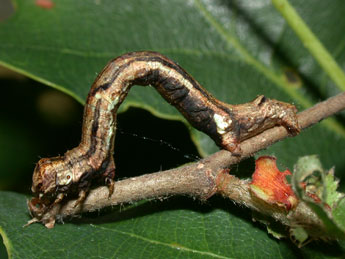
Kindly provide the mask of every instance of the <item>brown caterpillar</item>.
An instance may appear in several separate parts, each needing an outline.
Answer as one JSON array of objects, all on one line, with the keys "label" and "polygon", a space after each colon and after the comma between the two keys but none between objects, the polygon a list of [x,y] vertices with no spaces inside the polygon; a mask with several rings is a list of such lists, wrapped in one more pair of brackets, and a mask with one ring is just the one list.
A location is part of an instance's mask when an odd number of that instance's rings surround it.
[{"label": "brown caterpillar", "polygon": [[109,186],[110,196],[114,188],[115,166],[113,156],[117,111],[133,85],[152,85],[168,103],[176,107],[190,123],[194,127],[210,136],[219,146],[235,154],[240,154],[238,144],[244,140],[276,125],[283,125],[292,136],[298,134],[299,130],[296,114],[297,110],[294,105],[267,98],[261,95],[249,103],[234,105],[224,103],[214,98],[195,80],[181,67],[160,53],[144,51],[128,53],[109,62],[93,83],[87,98],[84,112],[81,142],[79,146],[67,152],[62,156],[42,159],[37,163],[33,176],[32,191],[35,197],[29,203],[29,208],[33,216],[39,218],[52,206],[61,202],[66,195],[79,195],[76,206],[84,200],[92,182],[96,179],[104,180]]}]

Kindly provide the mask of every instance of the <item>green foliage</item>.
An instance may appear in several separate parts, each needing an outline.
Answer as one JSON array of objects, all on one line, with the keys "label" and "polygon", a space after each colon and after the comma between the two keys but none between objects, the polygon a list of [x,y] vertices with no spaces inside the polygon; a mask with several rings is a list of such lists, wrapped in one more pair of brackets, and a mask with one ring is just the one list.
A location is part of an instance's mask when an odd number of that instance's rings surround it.
[{"label": "green foliage", "polygon": [[[344,194],[337,191],[338,185],[338,181],[334,177],[334,170],[332,169],[328,171],[324,170],[319,159],[315,154],[311,156],[307,156],[300,158],[296,164],[293,176],[292,183],[296,194],[298,195],[299,199],[307,203],[310,208],[316,213],[323,223],[329,236],[344,239],[345,237],[345,228],[343,228],[344,217],[340,216],[333,217],[336,210],[336,215],[344,215],[345,211],[341,204],[344,199]],[[300,240],[298,241],[302,242],[305,240]]]},{"label": "green foliage", "polygon": [[[33,0],[16,0],[16,13],[8,20],[0,23],[0,60],[1,64],[69,94],[82,103],[96,75],[110,59],[129,51],[153,50],[163,53],[179,63],[216,97],[228,103],[242,103],[252,100],[259,94],[288,102],[294,102],[300,110],[339,92],[337,88],[313,59],[280,15],[268,1],[192,1],[178,0],[164,1],[148,0],[144,1],[78,0],[72,1],[58,0],[52,9],[43,9],[37,6]],[[345,251],[345,244],[341,242],[321,246],[313,245],[298,249],[288,241],[280,241],[273,239],[247,216],[250,212],[233,206],[231,202],[212,199],[206,206],[186,199],[174,199],[160,203],[133,205],[128,209],[110,212],[100,216],[88,215],[49,230],[38,224],[23,229],[22,225],[29,219],[24,196],[16,193],[0,192],[0,230],[10,256],[14,258],[79,257],[89,256],[127,258],[166,257],[170,258],[203,257],[268,258],[272,257],[297,258],[304,256],[316,258],[341,256]],[[345,131],[340,122],[345,120],[342,112],[337,122],[328,120],[301,133],[298,137],[282,141],[259,154],[276,155],[281,166],[292,168],[298,157],[314,153],[318,154],[325,168],[335,167],[337,172],[345,172],[344,154]],[[296,1],[291,3],[317,36],[343,68],[345,61],[343,35],[345,6],[342,1]],[[151,88],[134,87],[122,107],[122,111],[131,106],[141,107],[162,118],[185,120]],[[218,149],[207,136],[191,128],[191,135],[200,152],[205,155]],[[340,209],[334,216],[345,219]],[[343,175],[336,175],[341,181],[345,180]]]},{"label": "green foliage", "polygon": [[257,224],[253,224],[250,219],[250,211],[242,210],[220,198],[211,200],[209,204],[199,204],[194,201],[181,198],[173,199],[168,202],[150,203],[150,202],[138,204],[120,209],[112,212],[97,213],[85,215],[81,218],[57,225],[52,230],[46,229],[43,225],[35,224],[23,229],[23,223],[30,219],[26,207],[26,201],[25,196],[7,192],[2,192],[0,198],[0,232],[4,238],[11,258],[82,258],[86,256],[109,258],[113,257],[120,258],[227,258],[280,258],[300,258],[304,256],[310,256],[322,258],[322,254],[327,255],[327,250],[333,250],[332,255],[341,255],[343,251],[339,244],[325,244],[322,250],[314,251],[313,247],[300,250],[289,242],[278,241],[268,236]]}]

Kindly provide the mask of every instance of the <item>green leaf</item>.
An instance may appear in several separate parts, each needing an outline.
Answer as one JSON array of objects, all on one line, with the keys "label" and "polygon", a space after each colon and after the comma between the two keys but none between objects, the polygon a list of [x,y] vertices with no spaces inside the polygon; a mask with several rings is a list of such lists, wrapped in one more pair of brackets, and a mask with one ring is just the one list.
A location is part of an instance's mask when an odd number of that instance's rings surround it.
[{"label": "green leaf", "polygon": [[325,181],[325,186],[327,194],[326,193],[325,202],[332,208],[333,208],[338,205],[338,204],[340,201],[345,195],[345,194],[341,193],[337,191],[339,183],[339,180],[335,179],[334,176],[334,168],[332,168],[326,173],[324,181]]},{"label": "green leaf", "polygon": [[[266,1],[195,1],[175,0],[159,1],[153,0],[139,1],[83,0],[58,0],[52,9],[43,9],[35,4],[35,0],[16,0],[16,13],[10,19],[0,23],[0,63],[30,77],[67,93],[83,103],[93,80],[109,60],[128,51],[153,50],[161,52],[176,61],[216,97],[229,103],[243,103],[251,100],[259,94],[295,104],[301,110],[338,92],[337,88],[313,59],[271,4]],[[226,200],[220,210],[213,202],[208,210],[196,202],[184,207],[166,201],[163,206],[144,205],[145,212],[133,205],[133,214],[111,213],[106,223],[90,225],[77,220],[58,226],[50,231],[37,224],[23,230],[21,226],[27,221],[25,198],[21,195],[1,193],[1,226],[2,234],[13,257],[59,256],[72,257],[79,253],[95,255],[126,257],[201,257],[200,251],[210,253],[204,255],[242,258],[293,257],[309,256],[318,257],[337,256],[344,253],[344,243],[338,243],[323,250],[316,246],[298,251],[289,242],[272,240],[266,232],[250,222],[248,211],[237,209]],[[340,113],[338,122],[327,120],[301,133],[298,137],[285,140],[258,154],[276,155],[282,166],[292,168],[298,157],[312,153],[318,153],[327,169],[335,165],[337,172],[344,172],[345,126],[339,122],[344,119],[344,113]],[[341,0],[327,1],[296,1],[291,3],[317,36],[343,68],[345,64],[343,36],[345,6]],[[134,87],[122,107],[122,111],[131,106],[141,107],[160,117],[185,121],[179,113],[170,106],[151,88]],[[208,137],[191,128],[192,138],[203,155],[219,150]],[[103,221],[97,217],[93,221]],[[343,181],[343,175],[337,175]]]},{"label": "green leaf", "polygon": [[[325,226],[327,235],[345,239],[345,229],[343,226],[345,211],[341,211],[345,208],[341,204],[338,206],[344,196],[344,194],[337,192],[337,182],[334,178],[334,170],[332,169],[326,173],[323,168],[320,161],[316,155],[300,157],[295,166],[292,182],[293,187],[300,200],[304,201],[318,216]],[[335,208],[337,210],[336,217],[333,216]]]},{"label": "green leaf", "polygon": [[[108,258],[112,257],[121,258],[250,258],[275,258],[279,257],[290,258],[317,255],[313,250],[306,249],[298,250],[292,247],[289,243],[267,238],[267,234],[251,223],[248,217],[241,216],[241,210],[221,199],[214,199],[207,205],[201,205],[183,198],[175,199],[161,203],[143,203],[103,214],[96,213],[82,216],[82,218],[65,224],[59,224],[53,229],[48,230],[39,223],[22,228],[30,217],[26,208],[26,196],[8,192],[0,192],[0,232],[4,238],[8,253],[11,258],[77,258],[90,257]],[[334,250],[333,255],[341,255],[345,250],[336,245],[325,244],[323,253],[329,249]],[[234,210],[234,214],[229,212]]]},{"label": "green leaf", "polygon": [[319,64],[341,91],[345,91],[345,74],[322,44],[308,27],[303,20],[298,14],[295,9],[291,6],[288,0],[272,0],[272,2],[280,13],[281,13],[298,36],[303,44],[313,56]]},{"label": "green leaf", "polygon": [[340,227],[341,229],[345,230],[345,198],[343,197],[338,203],[334,209],[333,211],[333,215],[334,219]]}]

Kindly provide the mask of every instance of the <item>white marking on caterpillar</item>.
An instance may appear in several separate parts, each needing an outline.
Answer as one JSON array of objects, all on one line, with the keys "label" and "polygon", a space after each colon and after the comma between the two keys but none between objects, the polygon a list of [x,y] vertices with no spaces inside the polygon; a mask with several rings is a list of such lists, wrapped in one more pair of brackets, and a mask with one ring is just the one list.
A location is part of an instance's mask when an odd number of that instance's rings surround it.
[{"label": "white marking on caterpillar", "polygon": [[216,113],[215,113],[213,117],[217,127],[217,132],[222,135],[226,133],[226,129],[231,125],[232,121],[231,119],[227,120],[222,116]]}]

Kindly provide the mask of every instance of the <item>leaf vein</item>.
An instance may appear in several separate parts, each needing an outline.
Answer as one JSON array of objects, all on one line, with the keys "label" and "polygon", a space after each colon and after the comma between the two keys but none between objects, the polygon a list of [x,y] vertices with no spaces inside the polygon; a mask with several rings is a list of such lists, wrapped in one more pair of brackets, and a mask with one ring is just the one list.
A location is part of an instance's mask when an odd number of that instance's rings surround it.
[{"label": "leaf vein", "polygon": [[216,258],[231,258],[224,256],[220,255],[210,252],[205,251],[201,251],[190,248],[183,246],[178,246],[167,243],[160,241],[151,239],[132,233],[118,230],[114,229],[110,229],[103,227],[92,225],[90,226],[96,227],[105,231],[110,231],[118,233],[129,236],[129,237],[138,239],[155,245],[159,245],[167,247],[181,251],[189,252],[206,256],[208,256]]}]

